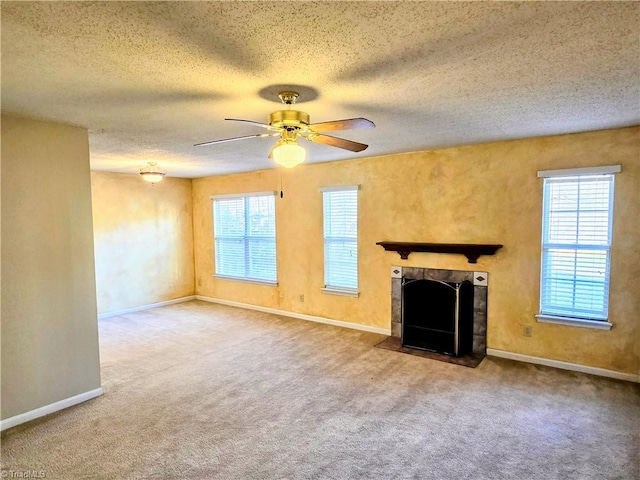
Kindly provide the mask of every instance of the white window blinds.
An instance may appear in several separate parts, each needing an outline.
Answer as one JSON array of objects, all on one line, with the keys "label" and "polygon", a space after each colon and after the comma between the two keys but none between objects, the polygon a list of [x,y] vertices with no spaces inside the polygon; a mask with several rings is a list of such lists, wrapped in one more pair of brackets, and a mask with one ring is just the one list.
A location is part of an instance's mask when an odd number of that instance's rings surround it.
[{"label": "white window blinds", "polygon": [[214,242],[215,256],[215,275],[219,276],[261,282],[273,283],[277,282],[276,263],[275,217],[275,195],[271,193],[225,197],[213,197]]},{"label": "white window blinds", "polygon": [[541,286],[541,314],[587,320],[607,321],[609,288],[614,175],[610,174],[555,176],[544,179]]},{"label": "white window blinds", "polygon": [[357,291],[358,285],[358,190],[358,186],[323,188],[324,246],[324,268],[325,288]]}]

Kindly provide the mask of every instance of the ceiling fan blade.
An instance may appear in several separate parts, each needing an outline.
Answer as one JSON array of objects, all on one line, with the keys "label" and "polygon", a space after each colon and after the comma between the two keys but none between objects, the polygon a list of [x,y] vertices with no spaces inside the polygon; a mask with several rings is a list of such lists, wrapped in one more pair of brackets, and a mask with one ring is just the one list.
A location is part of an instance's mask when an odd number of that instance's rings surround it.
[{"label": "ceiling fan blade", "polygon": [[262,123],[249,120],[237,119],[229,118],[225,118],[226,121],[230,121],[244,123],[276,131],[280,131],[280,129],[267,124]]},{"label": "ceiling fan blade", "polygon": [[279,135],[279,133],[272,133],[274,134],[266,133],[258,134],[245,136],[235,137],[225,139],[217,140],[195,144],[196,147],[201,146],[205,146],[215,144],[222,143],[239,140],[251,138],[255,138],[270,137]]},{"label": "ceiling fan blade", "polygon": [[314,132],[323,132],[353,129],[375,128],[375,124],[371,120],[359,117],[361,118],[346,119],[313,124],[309,125],[309,129]]},{"label": "ceiling fan blade", "polygon": [[273,151],[274,151],[276,147],[280,146],[282,144],[282,140],[280,138],[273,146],[270,151],[268,157],[268,158],[273,159]]},{"label": "ceiling fan blade", "polygon": [[365,150],[368,146],[368,145],[344,139],[327,135],[319,134],[312,134],[306,137],[306,138],[311,141],[324,144],[331,146],[340,148],[354,152],[359,152]]}]

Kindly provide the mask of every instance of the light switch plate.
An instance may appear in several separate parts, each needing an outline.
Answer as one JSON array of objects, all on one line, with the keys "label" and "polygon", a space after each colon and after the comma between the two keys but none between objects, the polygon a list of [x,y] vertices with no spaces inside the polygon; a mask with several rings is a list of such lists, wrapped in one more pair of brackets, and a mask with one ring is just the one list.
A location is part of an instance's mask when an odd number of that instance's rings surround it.
[{"label": "light switch plate", "polygon": [[402,267],[396,266],[392,266],[391,269],[391,278],[402,278]]},{"label": "light switch plate", "polygon": [[473,282],[474,286],[488,286],[488,273],[486,272],[474,272],[474,278]]}]

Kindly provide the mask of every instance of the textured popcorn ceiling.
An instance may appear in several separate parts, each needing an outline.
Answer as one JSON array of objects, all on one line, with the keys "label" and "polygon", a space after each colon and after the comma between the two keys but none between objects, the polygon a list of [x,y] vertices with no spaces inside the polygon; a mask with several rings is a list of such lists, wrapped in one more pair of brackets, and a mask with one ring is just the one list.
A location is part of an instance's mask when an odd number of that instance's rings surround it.
[{"label": "textured popcorn ceiling", "polygon": [[376,130],[339,132],[342,137],[369,144],[369,149],[358,154],[302,140],[312,163],[501,140],[626,126],[640,123],[640,4],[635,2],[472,2],[368,2],[2,2],[2,111],[88,127],[90,135],[92,169],[134,173],[148,161],[156,161],[173,176],[193,177],[268,168],[274,164],[266,158],[274,140],[265,137],[194,149],[193,143],[264,132],[257,127],[224,121],[225,116],[265,122],[269,112],[280,108],[273,85],[290,84],[305,86],[299,109],[310,113],[312,123],[361,116],[376,122]]}]

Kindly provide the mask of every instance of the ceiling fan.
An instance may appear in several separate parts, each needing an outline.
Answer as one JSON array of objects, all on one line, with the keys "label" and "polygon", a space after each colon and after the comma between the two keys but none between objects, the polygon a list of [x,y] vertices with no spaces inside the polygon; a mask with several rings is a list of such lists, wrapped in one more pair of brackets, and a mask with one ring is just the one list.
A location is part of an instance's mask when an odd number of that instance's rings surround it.
[{"label": "ceiling fan", "polygon": [[273,112],[269,115],[267,124],[248,120],[228,118],[224,120],[250,124],[267,129],[269,132],[205,142],[194,145],[198,147],[251,138],[274,137],[280,137],[276,142],[270,152],[268,157],[285,167],[290,168],[304,161],[306,157],[306,151],[297,142],[298,138],[303,138],[310,141],[348,150],[354,152],[364,151],[368,145],[345,139],[324,134],[328,132],[351,129],[370,128],[375,128],[375,124],[366,118],[355,118],[312,124],[308,113],[290,109],[299,97],[299,93],[294,91],[283,91],[278,95],[283,104],[287,105],[287,109]]}]

